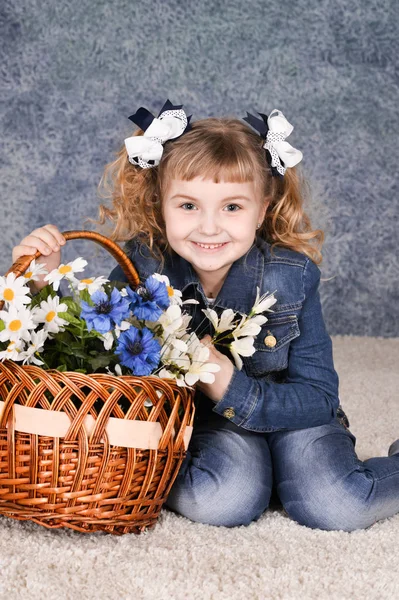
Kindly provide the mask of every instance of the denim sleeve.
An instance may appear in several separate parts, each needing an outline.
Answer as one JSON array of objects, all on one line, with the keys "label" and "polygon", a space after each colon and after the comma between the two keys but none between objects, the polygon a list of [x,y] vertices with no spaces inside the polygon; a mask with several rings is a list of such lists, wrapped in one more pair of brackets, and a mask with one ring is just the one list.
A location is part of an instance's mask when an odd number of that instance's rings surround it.
[{"label": "denim sleeve", "polygon": [[108,277],[109,281],[127,282],[127,278],[124,272],[119,264],[113,269]]},{"label": "denim sleeve", "polygon": [[339,401],[338,391],[339,379],[333,364],[332,341],[326,329],[322,313],[319,291],[320,269],[309,258],[305,264],[302,277],[304,300],[298,319],[300,335],[291,341],[288,359],[287,376],[284,382],[278,383],[261,378],[251,377],[234,367],[234,373],[225,394],[212,410],[247,430],[262,432],[308,428],[329,423],[336,417]]}]

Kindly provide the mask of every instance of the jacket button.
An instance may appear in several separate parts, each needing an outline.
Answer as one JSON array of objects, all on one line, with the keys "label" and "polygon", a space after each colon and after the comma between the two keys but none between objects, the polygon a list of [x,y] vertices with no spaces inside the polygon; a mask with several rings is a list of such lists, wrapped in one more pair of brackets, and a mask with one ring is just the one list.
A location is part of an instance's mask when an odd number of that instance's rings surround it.
[{"label": "jacket button", "polygon": [[268,334],[264,339],[264,344],[268,347],[273,347],[276,345],[277,341],[275,337],[271,334]]},{"label": "jacket button", "polygon": [[235,416],[235,412],[233,408],[228,408],[223,412],[223,416],[229,419],[233,418]]}]

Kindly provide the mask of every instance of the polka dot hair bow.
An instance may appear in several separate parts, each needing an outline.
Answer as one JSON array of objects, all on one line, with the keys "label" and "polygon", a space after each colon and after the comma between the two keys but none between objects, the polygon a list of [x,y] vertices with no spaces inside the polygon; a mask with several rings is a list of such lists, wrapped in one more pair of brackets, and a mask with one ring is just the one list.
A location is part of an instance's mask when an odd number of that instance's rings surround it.
[{"label": "polka dot hair bow", "polygon": [[292,133],[294,128],[288,121],[280,110],[274,109],[267,118],[263,113],[258,113],[262,118],[262,120],[252,115],[247,112],[247,116],[243,119],[256,129],[265,140],[264,148],[268,151],[267,156],[268,163],[274,176],[283,177],[287,168],[291,168],[297,164],[302,160],[303,156],[302,152],[292,146],[284,139]]},{"label": "polka dot hair bow", "polygon": [[166,141],[177,138],[191,129],[190,120],[192,115],[187,117],[181,105],[174,106],[168,99],[161,110],[157,118],[152,115],[148,110],[143,107],[139,108],[136,113],[128,117],[128,118],[145,132],[142,136],[132,136],[124,140],[129,162],[142,168],[151,168],[158,165],[163,153],[163,145]]}]

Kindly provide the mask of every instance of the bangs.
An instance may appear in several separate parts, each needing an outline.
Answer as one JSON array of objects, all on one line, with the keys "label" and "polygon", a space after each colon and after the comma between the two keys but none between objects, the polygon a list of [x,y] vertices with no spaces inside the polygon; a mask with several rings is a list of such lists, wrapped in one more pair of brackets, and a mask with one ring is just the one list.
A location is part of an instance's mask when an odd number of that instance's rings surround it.
[{"label": "bangs", "polygon": [[[165,145],[165,155],[161,162],[159,169],[161,192],[163,196],[170,184],[172,179],[191,181],[198,177],[211,180],[215,183],[225,182],[234,183],[254,182],[256,187],[258,180],[258,173],[257,162],[254,158],[254,148],[248,148],[248,131],[242,131],[243,125],[239,124],[241,131],[234,128],[229,129],[229,123],[218,119],[207,119],[213,122],[214,127],[206,130],[199,126],[172,142],[169,147]],[[259,136],[254,136],[257,152],[259,152]]]}]

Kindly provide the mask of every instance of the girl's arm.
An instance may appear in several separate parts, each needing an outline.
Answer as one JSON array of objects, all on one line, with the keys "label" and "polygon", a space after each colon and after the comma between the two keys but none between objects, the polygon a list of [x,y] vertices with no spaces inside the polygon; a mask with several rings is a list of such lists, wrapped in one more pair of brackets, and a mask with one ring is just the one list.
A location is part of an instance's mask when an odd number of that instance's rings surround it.
[{"label": "girl's arm", "polygon": [[[303,286],[305,298],[298,320],[300,335],[291,341],[286,380],[282,383],[270,382],[263,378],[253,378],[235,367],[226,391],[215,405],[213,411],[229,419],[237,425],[252,431],[266,432],[307,428],[329,423],[336,417],[339,401],[338,391],[339,379],[333,365],[332,342],[324,323],[319,293],[320,269],[308,258],[303,271]],[[215,374],[216,379],[220,372]]]}]

